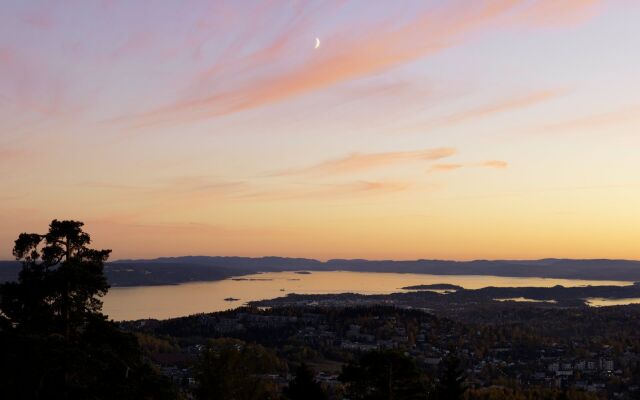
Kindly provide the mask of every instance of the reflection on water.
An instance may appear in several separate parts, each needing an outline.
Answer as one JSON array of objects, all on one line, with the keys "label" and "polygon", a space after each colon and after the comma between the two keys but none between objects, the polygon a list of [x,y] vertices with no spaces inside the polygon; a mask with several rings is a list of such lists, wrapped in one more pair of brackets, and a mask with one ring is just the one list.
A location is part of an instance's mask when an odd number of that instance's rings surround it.
[{"label": "reflection on water", "polygon": [[525,302],[544,303],[550,303],[554,304],[558,302],[555,300],[540,300],[522,297],[516,297],[514,298],[497,298],[493,300],[503,302],[511,301],[516,302]]},{"label": "reflection on water", "polygon": [[606,298],[586,298],[585,303],[590,306],[595,307],[612,306],[623,305],[636,304],[640,304],[640,298],[622,298],[618,299]]},{"label": "reflection on water", "polygon": [[[500,287],[549,287],[557,285],[570,286],[601,285],[628,285],[630,282],[612,281],[594,281],[538,278],[522,278],[482,276],[409,274],[333,271],[304,274],[292,272],[284,272],[257,274],[219,281],[190,283],[178,285],[154,286],[119,288],[111,288],[104,300],[103,312],[111,318],[117,320],[151,318],[168,318],[203,312],[220,311],[237,307],[249,301],[268,299],[284,296],[289,293],[310,294],[343,293],[384,294],[404,291],[402,287],[408,286],[446,283],[456,285],[469,289],[475,289],[489,286]],[[234,302],[224,301],[229,298],[240,299]]]},{"label": "reflection on water", "polygon": [[450,289],[421,289],[419,290],[410,290],[413,292],[421,291],[425,291],[437,293],[442,294],[449,294],[454,293],[458,290]]}]

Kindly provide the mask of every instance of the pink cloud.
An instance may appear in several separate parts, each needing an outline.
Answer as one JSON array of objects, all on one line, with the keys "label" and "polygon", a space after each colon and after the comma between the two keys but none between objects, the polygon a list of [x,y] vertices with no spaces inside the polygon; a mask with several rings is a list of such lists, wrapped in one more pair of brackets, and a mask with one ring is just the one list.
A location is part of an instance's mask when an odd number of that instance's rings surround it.
[{"label": "pink cloud", "polygon": [[464,165],[462,164],[436,164],[431,167],[429,171],[434,172],[447,172],[456,170],[464,167]]},{"label": "pink cloud", "polygon": [[531,131],[547,133],[551,132],[555,133],[559,131],[573,131],[581,129],[590,129],[596,127],[606,126],[626,123],[640,121],[640,106],[629,106],[622,108],[604,112],[587,115],[541,126],[542,127],[532,128]]},{"label": "pink cloud", "polygon": [[[438,52],[472,38],[485,29],[527,24],[533,26],[544,25],[549,17],[558,22],[573,20],[573,16],[592,9],[597,1],[556,0],[557,6],[548,6],[548,1],[502,0],[485,0],[474,2],[453,2],[419,13],[407,23],[399,25],[392,19],[379,21],[375,25],[357,26],[326,36],[321,48],[314,52],[311,45],[302,49],[297,45],[304,28],[304,13],[296,16],[290,26],[269,44],[247,56],[241,56],[231,53],[224,59],[198,75],[192,82],[186,96],[167,106],[133,117],[134,126],[152,125],[161,122],[179,122],[221,116],[278,102],[392,68]],[[280,63],[283,55],[296,51],[301,59],[284,68]],[[242,71],[262,71],[266,72],[243,80],[234,79]],[[539,99],[522,99],[522,103],[539,101]],[[269,71],[269,66],[279,66]]]},{"label": "pink cloud", "polygon": [[338,199],[345,199],[355,197],[384,195],[404,191],[410,188],[411,184],[406,182],[394,181],[356,181],[336,184],[324,184],[312,185],[312,187],[290,188],[283,188],[260,191],[238,196],[239,199],[263,200],[288,200],[307,199],[311,200]]},{"label": "pink cloud", "polygon": [[435,126],[463,123],[472,120],[493,115],[530,107],[556,98],[566,93],[566,90],[560,89],[537,91],[530,93],[526,93],[509,98],[500,100],[463,111],[441,118],[431,124]]},{"label": "pink cloud", "polygon": [[540,26],[568,25],[581,23],[593,17],[599,10],[599,6],[605,5],[601,0],[565,0],[561,1],[538,1],[532,6],[525,10],[514,22]]},{"label": "pink cloud", "polygon": [[500,160],[489,160],[478,164],[478,166],[486,168],[503,169],[504,169],[508,168],[509,164],[507,162]]},{"label": "pink cloud", "polygon": [[17,159],[26,155],[28,153],[24,152],[26,151],[13,149],[5,148],[0,148],[0,165],[9,162],[13,161]]},{"label": "pink cloud", "polygon": [[386,166],[409,162],[432,161],[452,156],[456,153],[456,149],[450,148],[439,148],[415,151],[386,152],[380,153],[352,153],[344,157],[326,161],[318,164],[303,168],[287,170],[276,175],[283,175],[316,174],[322,175],[325,174],[343,174],[356,172]]},{"label": "pink cloud", "polygon": [[214,202],[275,200],[338,199],[372,195],[375,196],[404,191],[411,187],[411,183],[391,180],[377,181],[364,180],[336,183],[317,183],[313,184],[277,183],[268,182],[258,183],[217,181],[204,177],[182,177],[166,181],[160,185],[145,186],[125,185],[95,182],[86,182],[79,186],[93,190],[100,189],[110,192],[111,203],[118,202],[138,204],[137,212],[119,215],[118,220],[132,223],[145,215],[164,215],[170,208],[190,209],[209,208]]},{"label": "pink cloud", "polygon": [[228,197],[236,193],[244,192],[249,188],[249,184],[244,181],[236,181],[222,180],[204,176],[184,176],[163,180],[154,184],[139,185],[129,184],[123,184],[104,182],[82,182],[79,186],[86,188],[99,189],[117,192],[123,195],[138,198],[145,195],[155,198],[174,199],[179,197],[192,199],[199,198],[207,199]]}]

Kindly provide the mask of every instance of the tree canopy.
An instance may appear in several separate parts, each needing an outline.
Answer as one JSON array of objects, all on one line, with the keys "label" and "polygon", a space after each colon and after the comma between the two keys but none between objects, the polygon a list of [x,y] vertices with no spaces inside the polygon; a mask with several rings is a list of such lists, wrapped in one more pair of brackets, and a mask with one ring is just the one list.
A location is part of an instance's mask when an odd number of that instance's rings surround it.
[{"label": "tree canopy", "polygon": [[209,341],[202,353],[196,368],[197,377],[199,384],[197,391],[198,398],[205,399],[263,400],[279,398],[278,387],[269,379],[270,375],[276,374],[286,368],[285,364],[274,354],[262,346],[255,344],[246,343],[240,340],[223,338]]},{"label": "tree canopy", "polygon": [[53,220],[46,234],[22,233],[15,242],[13,254],[23,265],[18,282],[4,284],[2,288],[2,299],[0,305],[3,314],[16,329],[27,331],[37,331],[43,333],[60,332],[69,340],[92,318],[99,317],[102,305],[100,298],[106,294],[109,287],[103,272],[103,266],[112,250],[97,250],[87,247],[91,242],[90,236],[82,230],[83,223],[76,221],[63,221]]},{"label": "tree canopy", "polygon": [[465,393],[464,381],[465,379],[460,364],[460,359],[451,353],[441,361],[440,368],[441,372],[436,386],[435,395],[437,399],[450,400],[462,400]]},{"label": "tree canopy", "polygon": [[111,251],[91,249],[91,236],[83,230],[83,222],[53,220],[45,234],[21,233],[15,243],[13,253],[17,260],[22,262],[22,269],[17,282],[7,282],[0,286],[0,392],[9,398],[37,399],[41,398],[82,399],[142,399],[147,398],[160,399],[176,397],[167,380],[156,372],[144,361],[140,347],[134,335],[121,331],[101,313],[102,303],[100,299],[110,289],[102,270]]},{"label": "tree canopy", "polygon": [[291,400],[325,400],[328,398],[322,387],[315,379],[313,371],[303,362],[297,369],[294,378],[284,390],[283,393],[285,398]]},{"label": "tree canopy", "polygon": [[427,387],[419,370],[412,359],[400,353],[393,351],[374,351],[365,354],[358,360],[345,366],[339,378],[347,387],[347,397],[356,400],[385,400],[389,399],[402,400],[415,400],[427,398]]}]

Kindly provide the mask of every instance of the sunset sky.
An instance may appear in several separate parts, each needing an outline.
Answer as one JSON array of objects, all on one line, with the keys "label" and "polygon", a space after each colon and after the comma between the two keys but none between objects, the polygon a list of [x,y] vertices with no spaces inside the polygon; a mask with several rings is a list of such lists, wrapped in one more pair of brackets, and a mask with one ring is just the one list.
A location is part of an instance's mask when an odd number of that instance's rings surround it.
[{"label": "sunset sky", "polygon": [[21,231],[44,231],[51,218],[83,220],[97,247],[113,248],[113,259],[187,255],[298,256],[319,258],[470,259],[566,257],[579,258],[640,258],[640,2],[635,0],[313,1],[87,1],[3,0],[0,6],[0,259],[10,259],[13,241]]}]

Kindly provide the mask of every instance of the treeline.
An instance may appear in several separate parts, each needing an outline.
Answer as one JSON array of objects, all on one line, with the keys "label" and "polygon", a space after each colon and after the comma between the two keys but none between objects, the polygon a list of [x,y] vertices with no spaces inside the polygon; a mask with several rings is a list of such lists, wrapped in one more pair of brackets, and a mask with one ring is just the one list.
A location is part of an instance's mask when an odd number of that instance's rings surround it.
[{"label": "treeline", "polygon": [[198,384],[191,392],[199,399],[223,399],[256,400],[262,399],[303,400],[347,399],[356,400],[382,400],[386,399],[411,400],[529,400],[537,399],[562,400],[593,400],[601,398],[596,394],[570,389],[565,390],[536,387],[522,388],[511,382],[507,382],[503,385],[476,389],[467,387],[464,374],[457,357],[452,355],[444,359],[437,374],[429,375],[420,370],[413,359],[397,351],[379,351],[367,352],[343,366],[338,378],[339,384],[326,384],[316,380],[314,371],[304,362],[294,367],[293,378],[288,382],[282,382],[277,378],[287,373],[287,363],[277,357],[275,352],[260,345],[248,343],[234,339],[214,339],[207,344],[195,367]]},{"label": "treeline", "polygon": [[449,400],[463,399],[465,391],[464,381],[458,360],[452,357],[446,360],[442,375],[437,380],[431,380],[419,369],[411,358],[397,351],[379,351],[366,353],[343,367],[338,379],[342,385],[323,385],[315,379],[315,373],[304,363],[299,364],[291,381],[283,384],[278,378],[287,372],[287,363],[277,357],[275,353],[260,345],[248,343],[233,339],[216,339],[208,342],[195,368],[198,385],[193,391],[198,399],[232,399],[253,400],[264,399],[319,400],[331,398],[366,399],[381,399],[416,400],[420,399]]}]

